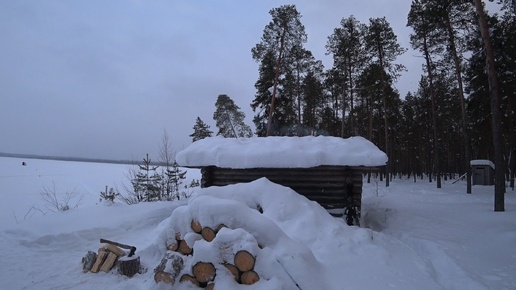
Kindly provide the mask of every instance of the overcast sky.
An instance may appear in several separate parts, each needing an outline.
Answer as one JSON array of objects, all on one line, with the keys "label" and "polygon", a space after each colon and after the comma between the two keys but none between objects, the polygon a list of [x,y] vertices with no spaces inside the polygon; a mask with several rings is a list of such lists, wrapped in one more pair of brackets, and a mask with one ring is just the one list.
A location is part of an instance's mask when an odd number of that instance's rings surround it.
[{"label": "overcast sky", "polygon": [[[270,9],[286,4],[295,4],[308,36],[307,49],[311,50],[316,58],[323,60],[326,69],[332,67],[331,58],[325,55],[327,38],[339,24],[341,19],[353,15],[364,24],[371,17],[386,17],[397,34],[400,43],[408,49],[410,29],[405,27],[411,0],[367,0],[355,1],[319,0],[291,1],[247,0],[115,1],[44,1],[34,0],[18,1],[0,0],[0,152],[117,159],[142,159],[147,152],[155,160],[164,130],[169,133],[173,150],[180,151],[191,143],[192,128],[198,116],[211,126],[212,131],[218,131],[212,118],[218,94],[228,94],[246,114],[248,123],[253,129],[251,104],[255,93],[254,85],[258,76],[258,64],[251,58],[251,49],[260,41],[265,25],[271,22]],[[408,68],[396,85],[402,97],[409,91],[415,91],[421,74],[421,60],[416,52],[410,50],[398,60]]]}]

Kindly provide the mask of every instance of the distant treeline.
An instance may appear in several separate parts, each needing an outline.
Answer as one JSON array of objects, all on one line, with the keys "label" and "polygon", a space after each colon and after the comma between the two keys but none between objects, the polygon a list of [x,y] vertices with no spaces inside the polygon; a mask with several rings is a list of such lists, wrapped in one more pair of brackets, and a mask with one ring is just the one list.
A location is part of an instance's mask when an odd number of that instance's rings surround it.
[{"label": "distant treeline", "polygon": [[[40,155],[28,154],[24,154],[4,153],[0,152],[0,157],[22,158],[29,159],[35,159],[50,160],[63,161],[84,162],[99,163],[122,164],[133,165],[137,165],[142,163],[142,161],[128,160],[115,160],[105,159],[89,158],[73,157],[51,156]],[[152,165],[164,166],[161,162],[151,162]]]}]

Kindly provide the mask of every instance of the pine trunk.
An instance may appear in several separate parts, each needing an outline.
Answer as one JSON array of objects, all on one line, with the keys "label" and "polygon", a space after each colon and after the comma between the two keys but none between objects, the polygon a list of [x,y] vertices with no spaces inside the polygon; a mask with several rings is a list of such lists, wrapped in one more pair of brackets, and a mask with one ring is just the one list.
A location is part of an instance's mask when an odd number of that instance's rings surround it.
[{"label": "pine trunk", "polygon": [[505,211],[504,206],[505,184],[504,174],[505,170],[503,154],[501,122],[500,102],[497,77],[492,46],[487,22],[484,10],[482,0],[474,0],[475,5],[486,56],[486,63],[490,92],[490,97],[492,121],[492,133],[494,154],[495,174],[495,188],[494,211]]},{"label": "pine trunk", "polygon": [[460,101],[462,121],[462,134],[465,158],[466,164],[466,169],[467,193],[472,193],[471,175],[472,173],[470,164],[471,158],[470,146],[469,137],[467,126],[468,121],[466,111],[464,92],[463,86],[462,71],[462,67],[461,62],[458,55],[455,43],[455,35],[449,17],[446,17],[445,20],[449,38],[449,48],[453,58],[455,67],[455,72],[458,84],[458,93]]},{"label": "pine trunk", "polygon": [[285,27],[281,34],[279,50],[278,57],[275,69],[275,74],[271,103],[268,116],[268,122],[267,127],[266,136],[272,136],[272,126],[273,116],[275,109],[275,102],[278,84],[279,84],[279,79],[281,71],[281,67],[283,55],[283,52],[285,44],[285,36],[287,32]]}]

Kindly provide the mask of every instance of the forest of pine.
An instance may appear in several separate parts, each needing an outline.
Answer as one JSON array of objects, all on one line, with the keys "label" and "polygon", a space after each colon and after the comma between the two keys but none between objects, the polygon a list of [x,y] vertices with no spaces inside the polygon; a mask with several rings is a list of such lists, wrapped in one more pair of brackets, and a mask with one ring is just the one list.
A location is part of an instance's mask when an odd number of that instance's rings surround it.
[{"label": "forest of pine", "polygon": [[493,140],[494,124],[492,110],[492,82],[489,76],[484,43],[480,22],[474,1],[454,0],[413,0],[406,24],[413,30],[409,43],[423,61],[423,70],[417,90],[401,96],[395,86],[399,76],[406,72],[404,65],[396,59],[408,49],[397,41],[397,36],[385,18],[371,18],[368,23],[362,23],[352,16],[342,18],[340,24],[327,39],[326,50],[333,60],[333,66],[327,70],[304,46],[308,38],[295,5],[286,5],[270,10],[271,22],[265,26],[261,39],[252,50],[252,56],[259,66],[259,75],[255,85],[256,93],[251,104],[256,136],[291,136],[324,135],[345,137],[360,136],[368,138],[390,157],[386,170],[394,176],[399,175],[435,179],[440,184],[441,178],[456,178],[468,171],[470,159],[495,159],[497,153],[503,156],[505,178],[514,180],[516,145],[516,17],[512,0],[500,1],[496,13],[484,9],[496,68],[498,112],[501,117],[499,128],[501,135],[496,151]]}]

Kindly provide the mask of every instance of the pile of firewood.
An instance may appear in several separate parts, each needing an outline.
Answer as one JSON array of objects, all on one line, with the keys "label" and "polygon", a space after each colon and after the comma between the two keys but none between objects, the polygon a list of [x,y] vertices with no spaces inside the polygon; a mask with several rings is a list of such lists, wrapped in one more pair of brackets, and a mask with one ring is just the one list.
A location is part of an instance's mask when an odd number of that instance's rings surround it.
[{"label": "pile of firewood", "polygon": [[[176,234],[174,238],[167,245],[168,252],[167,257],[163,258],[160,264],[154,271],[154,278],[156,282],[162,282],[174,284],[177,277],[183,269],[183,260],[190,256],[194,255],[193,246],[189,246],[185,240],[181,238],[180,234]],[[257,272],[254,271],[255,261],[255,257],[249,252],[245,250],[240,250],[234,254],[233,261],[226,261],[221,265],[227,269],[234,277],[235,281],[241,284],[250,285],[258,282],[260,278]],[[190,282],[199,287],[207,289],[213,289],[215,276],[217,271],[216,265],[209,261],[204,261],[196,263],[184,274],[179,279],[180,282]],[[202,227],[198,221],[194,220],[191,223],[191,229],[196,233],[202,236],[205,241],[210,242],[215,238],[220,229],[226,227],[225,225],[220,225],[215,229],[208,227]],[[220,266],[219,269],[224,269]]]},{"label": "pile of firewood", "polygon": [[[138,256],[134,256],[136,249],[135,247],[122,244],[103,239],[100,239],[100,243],[105,244],[99,248],[97,253],[90,251],[82,258],[83,268],[83,272],[87,272],[98,273],[99,271],[108,272],[116,266],[118,266],[118,272],[129,277],[133,276],[140,271],[140,259]],[[120,248],[128,249],[130,253],[128,253]]]}]

